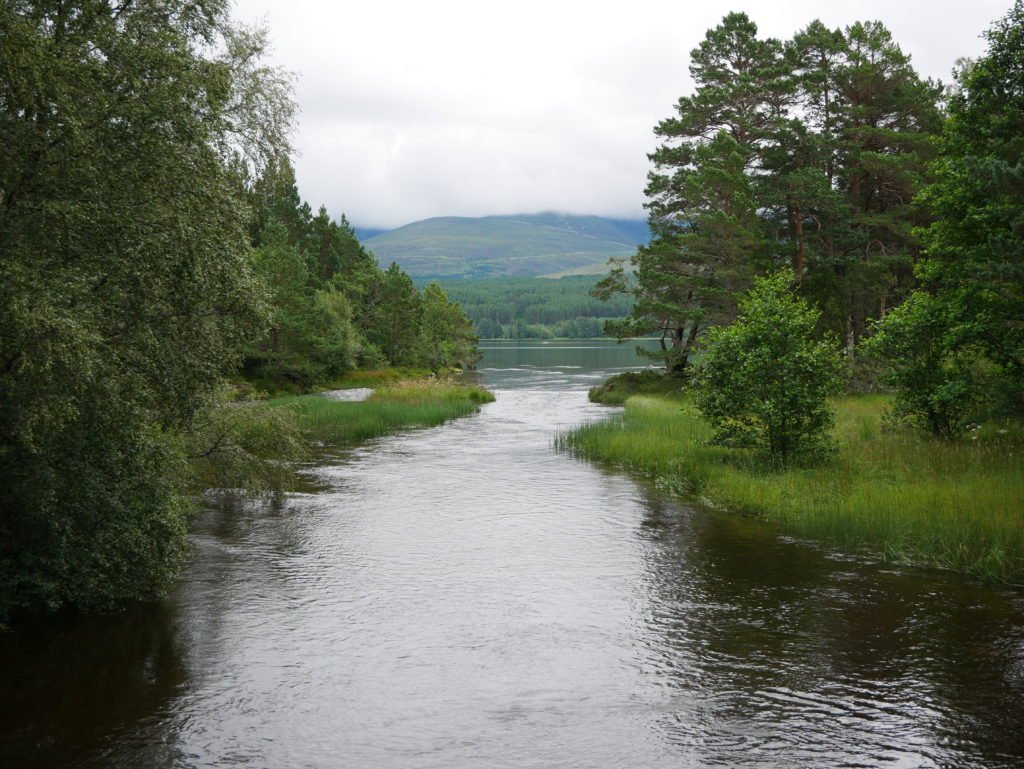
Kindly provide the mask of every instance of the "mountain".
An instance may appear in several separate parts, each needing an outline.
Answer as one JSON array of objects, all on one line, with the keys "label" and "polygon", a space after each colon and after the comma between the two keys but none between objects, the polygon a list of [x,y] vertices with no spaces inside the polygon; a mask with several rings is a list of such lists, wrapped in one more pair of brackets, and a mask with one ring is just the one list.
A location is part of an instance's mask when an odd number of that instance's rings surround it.
[{"label": "mountain", "polygon": [[362,243],[375,236],[390,231],[386,229],[372,228],[353,227],[354,233],[357,239]]},{"label": "mountain", "polygon": [[600,217],[544,213],[542,214],[480,217],[442,217],[423,220],[367,238],[363,243],[384,266],[395,260],[413,279],[517,277],[540,276],[584,270],[603,272],[603,266],[610,257],[627,257],[634,253],[638,244],[647,242],[647,226],[641,221],[612,219]]}]

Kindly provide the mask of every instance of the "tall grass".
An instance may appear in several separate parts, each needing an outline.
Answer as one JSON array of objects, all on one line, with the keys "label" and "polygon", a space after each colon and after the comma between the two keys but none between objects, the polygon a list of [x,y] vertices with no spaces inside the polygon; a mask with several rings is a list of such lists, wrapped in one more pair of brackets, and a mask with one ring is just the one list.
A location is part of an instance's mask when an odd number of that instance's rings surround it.
[{"label": "tall grass", "polygon": [[493,401],[493,395],[482,388],[458,385],[445,381],[421,381],[397,382],[378,389],[368,400],[359,402],[346,402],[315,395],[287,396],[273,399],[267,403],[272,407],[289,409],[295,414],[300,427],[321,443],[328,445],[348,444],[391,433],[405,428],[435,426],[452,419],[474,413],[482,403]]},{"label": "tall grass", "polygon": [[382,369],[356,369],[348,372],[342,377],[331,382],[330,386],[337,389],[345,388],[380,387],[390,385],[404,381],[413,381],[426,380],[430,374],[430,370],[404,367],[391,367]]},{"label": "tall grass", "polygon": [[558,437],[559,446],[578,455],[654,476],[660,485],[726,509],[763,515],[798,535],[819,538],[849,547],[867,547],[886,559],[957,569],[998,581],[1024,583],[1024,433],[1015,425],[985,425],[960,442],[940,441],[906,429],[887,428],[882,418],[888,402],[884,396],[856,396],[838,401],[835,433],[840,449],[835,456],[818,467],[771,469],[750,453],[708,445],[710,429],[686,401],[638,395],[628,400],[623,414],[604,423],[590,424]]}]

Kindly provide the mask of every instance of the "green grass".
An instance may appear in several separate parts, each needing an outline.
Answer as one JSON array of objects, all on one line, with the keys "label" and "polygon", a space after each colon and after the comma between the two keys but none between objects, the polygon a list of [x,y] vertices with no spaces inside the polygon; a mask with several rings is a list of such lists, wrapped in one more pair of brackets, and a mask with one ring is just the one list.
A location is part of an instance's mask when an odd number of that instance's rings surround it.
[{"label": "green grass", "polygon": [[671,398],[678,398],[682,396],[685,380],[677,377],[663,375],[661,372],[651,369],[641,371],[627,372],[613,376],[602,384],[590,389],[588,397],[591,401],[608,405],[622,405],[633,395],[660,395]]},{"label": "green grass", "polygon": [[382,369],[358,369],[348,372],[342,377],[331,382],[327,389],[376,388],[386,385],[392,385],[400,382],[412,380],[426,380],[430,373],[428,369],[417,369],[405,367],[391,367]]},{"label": "green grass", "polygon": [[449,420],[476,412],[481,404],[493,401],[493,395],[482,388],[458,385],[438,379],[438,381],[409,381],[395,382],[377,389],[370,399],[362,402],[344,402],[317,395],[286,396],[269,400],[268,406],[292,409],[301,428],[322,444],[335,446],[354,443],[408,428],[436,426]]},{"label": "green grass", "polygon": [[791,533],[867,551],[889,560],[955,569],[998,581],[1024,584],[1024,430],[1012,424],[984,425],[959,442],[940,441],[906,429],[886,428],[882,418],[889,401],[883,396],[854,396],[838,401],[835,434],[840,451],[818,467],[772,470],[751,453],[708,445],[711,430],[687,401],[640,395],[628,399],[624,413],[604,423],[588,425],[559,437],[559,446],[578,455],[653,476],[664,488],[696,498],[716,508],[759,515],[777,522]]},{"label": "green grass", "polygon": [[358,388],[375,388],[404,381],[425,379],[432,373],[427,369],[421,369],[406,367],[389,367],[380,369],[356,369],[332,380],[318,381],[315,387],[301,385],[297,383],[282,386],[282,383],[266,377],[252,377],[247,379],[239,376],[232,383],[235,400],[256,399],[280,400],[289,396],[295,397],[305,395],[312,391]]}]

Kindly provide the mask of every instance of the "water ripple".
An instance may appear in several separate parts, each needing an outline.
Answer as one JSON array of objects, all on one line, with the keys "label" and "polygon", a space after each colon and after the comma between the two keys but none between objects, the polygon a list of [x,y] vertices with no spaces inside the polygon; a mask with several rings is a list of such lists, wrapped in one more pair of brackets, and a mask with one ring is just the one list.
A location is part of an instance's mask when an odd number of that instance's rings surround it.
[{"label": "water ripple", "polygon": [[[576,359],[484,369],[499,397],[478,415],[432,430],[382,438],[314,471],[326,491],[285,500],[209,509],[192,537],[197,557],[158,621],[147,620],[145,633],[101,624],[93,645],[79,635],[23,666],[26,680],[42,680],[55,659],[78,657],[85,662],[48,723],[67,723],[66,713],[107,713],[99,702],[131,702],[133,717],[111,714],[93,727],[104,746],[87,757],[66,752],[50,765],[134,767],[579,767],[983,767],[995,769],[1024,766],[1024,606],[1018,593],[985,590],[959,580],[885,569],[780,537],[767,526],[681,506],[640,483],[551,451],[553,433],[610,412],[587,402],[584,387],[606,374]],[[0,712],[16,731],[26,698]],[[13,743],[22,758],[42,749],[27,740]],[[117,667],[105,660],[112,644],[121,649]]]}]

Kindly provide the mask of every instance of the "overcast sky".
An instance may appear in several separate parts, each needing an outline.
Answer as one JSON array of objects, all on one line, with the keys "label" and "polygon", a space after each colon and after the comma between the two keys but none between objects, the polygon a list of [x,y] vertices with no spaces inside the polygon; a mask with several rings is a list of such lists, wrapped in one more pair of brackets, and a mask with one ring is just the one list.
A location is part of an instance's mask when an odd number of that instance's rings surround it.
[{"label": "overcast sky", "polygon": [[300,195],[316,208],[323,202],[334,218],[344,212],[355,226],[389,228],[427,217],[559,211],[641,219],[648,153],[655,147],[652,126],[671,114],[677,97],[691,92],[689,53],[729,10],[747,11],[764,36],[787,38],[815,17],[834,27],[865,19],[885,22],[920,74],[948,81],[955,59],[984,52],[981,33],[1009,10],[1012,0],[864,0],[844,4],[788,0],[736,0],[731,2],[524,0],[505,2],[441,0],[236,0],[235,18],[248,23],[261,21],[268,27],[274,48],[271,61],[294,72],[299,109],[295,161]]}]

